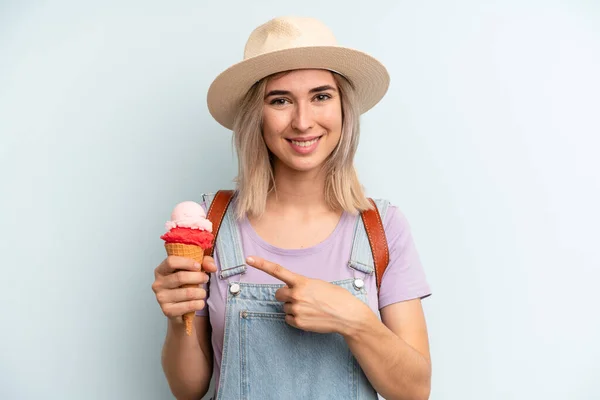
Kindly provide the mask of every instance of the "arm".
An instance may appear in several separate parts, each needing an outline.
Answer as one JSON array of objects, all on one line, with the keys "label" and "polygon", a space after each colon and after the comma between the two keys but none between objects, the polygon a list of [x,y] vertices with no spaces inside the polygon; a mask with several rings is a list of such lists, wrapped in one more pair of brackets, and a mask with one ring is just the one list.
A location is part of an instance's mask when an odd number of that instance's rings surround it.
[{"label": "arm", "polygon": [[351,313],[341,313],[343,319],[349,321],[342,332],[348,344],[373,386],[384,396],[389,399],[427,399],[430,391],[431,367],[427,330],[420,299],[429,295],[430,291],[408,221],[397,207],[390,205],[384,220],[384,230],[388,241],[389,253],[389,264],[382,279],[378,296],[381,318],[381,322],[369,308],[362,305],[354,307],[355,301],[345,306],[351,309]]},{"label": "arm", "polygon": [[172,393],[178,399],[200,399],[208,390],[212,373],[212,348],[210,340],[210,322],[208,317],[197,316],[194,318],[193,335],[187,336],[182,316],[185,312],[202,310],[206,304],[207,293],[205,287],[193,287],[205,284],[208,280],[207,272],[216,272],[216,267],[211,257],[205,256],[201,266],[192,259],[178,256],[168,256],[155,270],[155,282],[151,285],[162,310],[168,321],[167,333],[162,351],[162,367]]},{"label": "arm", "polygon": [[195,316],[194,321],[195,334],[188,336],[185,331],[185,323],[169,319],[167,333],[162,352],[162,366],[171,391],[177,399],[200,399],[208,391],[212,374],[212,350],[210,342],[210,334],[208,317]]},{"label": "arm", "polygon": [[381,310],[382,323],[368,307],[360,307],[361,311],[356,314],[352,322],[342,325],[346,328],[341,332],[350,348],[373,387],[384,397],[389,400],[425,400],[429,398],[431,378],[431,366],[427,330],[420,299],[416,299],[388,305]]}]

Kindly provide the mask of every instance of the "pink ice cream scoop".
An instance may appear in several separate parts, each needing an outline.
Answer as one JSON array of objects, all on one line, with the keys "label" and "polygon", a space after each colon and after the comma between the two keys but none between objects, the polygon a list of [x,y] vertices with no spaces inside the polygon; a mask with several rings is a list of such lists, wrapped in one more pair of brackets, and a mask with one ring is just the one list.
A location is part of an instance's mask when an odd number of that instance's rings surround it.
[{"label": "pink ice cream scoop", "polygon": [[192,201],[186,201],[176,205],[171,214],[171,220],[166,223],[165,227],[167,231],[176,228],[186,228],[197,229],[212,232],[212,224],[206,217],[206,213],[200,204]]}]

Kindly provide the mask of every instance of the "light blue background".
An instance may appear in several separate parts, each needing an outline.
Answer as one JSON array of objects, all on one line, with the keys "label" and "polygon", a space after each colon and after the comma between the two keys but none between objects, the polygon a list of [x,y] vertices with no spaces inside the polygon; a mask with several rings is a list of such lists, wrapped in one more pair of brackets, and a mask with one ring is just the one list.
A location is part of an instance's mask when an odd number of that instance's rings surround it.
[{"label": "light blue background", "polygon": [[165,257],[160,235],[173,204],[231,185],[236,169],[230,135],[207,114],[205,95],[211,80],[225,67],[241,59],[246,37],[255,26],[277,15],[305,15],[319,17],[333,29],[342,44],[372,52],[388,66],[393,80],[387,97],[364,117],[357,167],[370,196],[390,198],[409,218],[435,296],[425,300],[434,368],[432,400],[599,399],[600,350],[598,313],[600,190],[598,151],[600,144],[600,7],[596,1],[404,1],[400,2],[160,1],[141,2],[9,1],[0,2],[0,224],[2,329],[0,335],[0,399],[165,399],[171,397],[160,367],[160,352],[166,325],[150,287],[155,266]]}]

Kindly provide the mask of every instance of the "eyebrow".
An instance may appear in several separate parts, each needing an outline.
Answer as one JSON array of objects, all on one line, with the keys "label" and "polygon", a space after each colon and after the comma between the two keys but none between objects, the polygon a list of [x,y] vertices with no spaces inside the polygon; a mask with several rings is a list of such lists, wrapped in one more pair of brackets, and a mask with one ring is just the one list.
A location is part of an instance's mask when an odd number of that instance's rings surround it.
[{"label": "eyebrow", "polygon": [[[329,90],[333,91],[337,91],[333,86],[329,85],[323,85],[309,90],[309,94],[326,91]],[[281,90],[272,90],[265,95],[265,99],[271,96],[286,95],[291,95],[291,91]]]}]

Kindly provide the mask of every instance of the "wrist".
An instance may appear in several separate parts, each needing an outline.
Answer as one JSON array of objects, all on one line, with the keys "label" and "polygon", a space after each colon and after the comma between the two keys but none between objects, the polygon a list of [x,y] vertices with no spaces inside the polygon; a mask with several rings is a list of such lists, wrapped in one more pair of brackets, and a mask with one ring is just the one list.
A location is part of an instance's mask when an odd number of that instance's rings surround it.
[{"label": "wrist", "polygon": [[346,339],[357,339],[365,332],[369,330],[369,327],[373,327],[373,318],[377,319],[375,315],[367,305],[358,299],[356,299],[356,306],[349,309],[347,316],[344,321],[340,325],[340,334]]},{"label": "wrist", "polygon": [[167,317],[168,325],[168,331],[170,331],[174,334],[176,334],[185,333],[186,327],[182,317],[180,316],[176,316],[178,317]]}]

